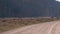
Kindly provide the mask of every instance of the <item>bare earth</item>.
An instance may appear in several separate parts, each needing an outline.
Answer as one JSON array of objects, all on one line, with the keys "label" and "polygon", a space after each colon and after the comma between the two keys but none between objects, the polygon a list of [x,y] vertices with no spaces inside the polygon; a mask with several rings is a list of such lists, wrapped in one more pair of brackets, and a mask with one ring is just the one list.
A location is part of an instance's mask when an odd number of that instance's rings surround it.
[{"label": "bare earth", "polygon": [[37,24],[24,27],[13,30],[1,33],[2,34],[60,34],[60,21],[52,21],[54,22],[49,22]]}]

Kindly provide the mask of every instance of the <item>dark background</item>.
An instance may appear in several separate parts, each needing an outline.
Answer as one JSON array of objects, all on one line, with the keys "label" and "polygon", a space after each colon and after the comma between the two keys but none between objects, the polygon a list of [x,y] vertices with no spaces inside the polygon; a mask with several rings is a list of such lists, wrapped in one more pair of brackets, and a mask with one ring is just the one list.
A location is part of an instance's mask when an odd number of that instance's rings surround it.
[{"label": "dark background", "polygon": [[43,17],[41,16],[45,17],[49,16],[60,17],[60,3],[54,0],[0,0],[0,17]]}]

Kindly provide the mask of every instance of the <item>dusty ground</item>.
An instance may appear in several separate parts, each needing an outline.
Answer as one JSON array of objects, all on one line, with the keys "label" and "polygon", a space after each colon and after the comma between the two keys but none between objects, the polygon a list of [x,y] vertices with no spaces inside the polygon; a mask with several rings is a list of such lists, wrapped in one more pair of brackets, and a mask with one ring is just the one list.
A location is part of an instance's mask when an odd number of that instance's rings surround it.
[{"label": "dusty ground", "polygon": [[24,27],[13,30],[1,33],[0,34],[60,34],[60,21],[52,21],[54,22],[49,22],[37,24]]}]

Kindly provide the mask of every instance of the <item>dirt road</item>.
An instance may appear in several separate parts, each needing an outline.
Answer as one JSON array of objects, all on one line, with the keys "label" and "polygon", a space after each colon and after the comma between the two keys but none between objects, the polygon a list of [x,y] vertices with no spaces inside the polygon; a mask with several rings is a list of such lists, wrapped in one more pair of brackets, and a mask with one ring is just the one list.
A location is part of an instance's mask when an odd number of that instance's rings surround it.
[{"label": "dirt road", "polygon": [[60,34],[60,21],[52,21],[54,22],[49,22],[37,24],[24,27],[13,30],[1,33],[4,34]]}]

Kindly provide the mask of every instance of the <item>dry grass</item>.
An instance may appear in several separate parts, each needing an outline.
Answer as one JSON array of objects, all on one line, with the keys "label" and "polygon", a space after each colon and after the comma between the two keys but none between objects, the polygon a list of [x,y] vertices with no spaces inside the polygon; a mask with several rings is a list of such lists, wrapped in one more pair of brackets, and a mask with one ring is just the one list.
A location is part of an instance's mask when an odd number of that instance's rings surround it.
[{"label": "dry grass", "polygon": [[57,20],[56,18],[52,19],[53,18],[0,18],[0,31],[5,31],[9,30],[20,27],[28,25],[40,23],[52,21]]}]

